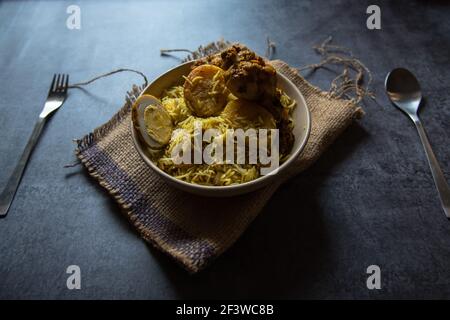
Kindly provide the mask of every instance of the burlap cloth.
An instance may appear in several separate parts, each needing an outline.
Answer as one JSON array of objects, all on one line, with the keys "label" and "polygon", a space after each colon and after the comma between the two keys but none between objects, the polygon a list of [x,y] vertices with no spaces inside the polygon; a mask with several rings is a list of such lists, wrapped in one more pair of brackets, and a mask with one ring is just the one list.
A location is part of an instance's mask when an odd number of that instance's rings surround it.
[{"label": "burlap cloth", "polygon": [[[231,198],[208,198],[197,196],[180,191],[168,185],[146,165],[134,148],[130,128],[130,107],[133,100],[139,95],[141,88],[134,86],[129,93],[126,103],[111,120],[78,141],[77,155],[92,176],[113,196],[142,238],[169,255],[191,272],[196,272],[204,268],[213,260],[233,244],[258,214],[286,177],[280,177],[279,182],[252,193]],[[353,101],[335,98],[313,86],[300,76],[296,70],[291,68],[284,62],[277,60],[272,62],[275,68],[290,79],[300,90],[304,96],[311,114],[312,124],[310,136],[306,146],[300,157],[296,160],[295,168],[289,175],[294,175],[311,165],[354,119],[362,116],[362,110]]]}]

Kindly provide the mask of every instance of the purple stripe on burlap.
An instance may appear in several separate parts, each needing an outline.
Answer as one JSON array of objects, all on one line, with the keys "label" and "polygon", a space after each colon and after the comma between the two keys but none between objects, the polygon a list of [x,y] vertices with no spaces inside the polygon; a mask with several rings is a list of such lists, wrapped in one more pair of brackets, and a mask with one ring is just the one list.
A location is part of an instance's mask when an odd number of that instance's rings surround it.
[{"label": "purple stripe on burlap", "polygon": [[152,204],[151,199],[141,192],[135,183],[124,170],[122,170],[95,142],[81,152],[84,157],[94,168],[101,177],[109,184],[112,189],[117,190],[119,197],[129,206],[132,213],[137,217],[137,221],[139,221],[150,234],[154,234],[165,243],[179,253],[187,257],[196,268],[200,269],[207,265],[216,255],[214,248],[210,243],[202,239],[197,239],[176,225],[170,220],[159,212]]}]

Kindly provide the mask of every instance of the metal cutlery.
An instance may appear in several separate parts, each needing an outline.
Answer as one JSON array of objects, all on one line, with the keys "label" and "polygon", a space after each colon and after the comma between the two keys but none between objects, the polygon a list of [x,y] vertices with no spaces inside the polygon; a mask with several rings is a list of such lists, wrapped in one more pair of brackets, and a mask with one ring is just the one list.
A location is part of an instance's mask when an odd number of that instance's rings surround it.
[{"label": "metal cutlery", "polygon": [[51,83],[47,99],[36,123],[26,146],[19,160],[4,189],[0,195],[0,217],[5,217],[7,214],[21,180],[25,168],[29,158],[39,138],[48,117],[62,105],[67,97],[67,93],[69,80],[69,75],[63,74],[55,74]]},{"label": "metal cutlery", "polygon": [[421,89],[419,83],[413,74],[409,70],[401,68],[397,68],[388,73],[385,83],[385,88],[388,96],[393,104],[409,116],[409,117],[414,123],[417,129],[426,154],[435,184],[438,191],[442,206],[445,213],[446,217],[450,219],[450,189],[447,183],[437,160],[433,152],[421,122],[418,115],[418,111],[422,96]]}]

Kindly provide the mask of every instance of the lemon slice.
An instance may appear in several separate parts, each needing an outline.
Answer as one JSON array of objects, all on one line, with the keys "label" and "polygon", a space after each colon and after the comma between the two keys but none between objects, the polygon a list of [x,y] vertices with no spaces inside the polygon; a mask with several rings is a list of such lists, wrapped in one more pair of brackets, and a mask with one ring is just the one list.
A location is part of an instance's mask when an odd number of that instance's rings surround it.
[{"label": "lemon slice", "polygon": [[133,124],[141,139],[152,149],[160,149],[166,145],[170,140],[173,128],[172,120],[168,112],[162,105],[159,99],[151,95],[141,95],[135,102],[132,107],[132,118]]}]

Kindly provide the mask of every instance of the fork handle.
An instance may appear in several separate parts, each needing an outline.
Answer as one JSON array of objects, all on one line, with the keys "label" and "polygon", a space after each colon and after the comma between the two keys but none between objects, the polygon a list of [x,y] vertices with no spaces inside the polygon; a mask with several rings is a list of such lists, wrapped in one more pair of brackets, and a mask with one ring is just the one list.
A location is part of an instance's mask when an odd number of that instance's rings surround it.
[{"label": "fork handle", "polygon": [[32,133],[18,163],[17,164],[4,189],[0,195],[0,217],[5,217],[7,214],[22,177],[24,170],[26,166],[31,153],[33,150],[39,138],[43,128],[46,122],[46,118],[39,117],[38,121],[36,123]]},{"label": "fork handle", "polygon": [[447,218],[450,219],[450,188],[446,181],[438,162],[431,147],[424,129],[420,120],[417,116],[413,120],[417,129],[422,143],[425,151],[435,184],[438,191],[442,206],[444,211]]}]

